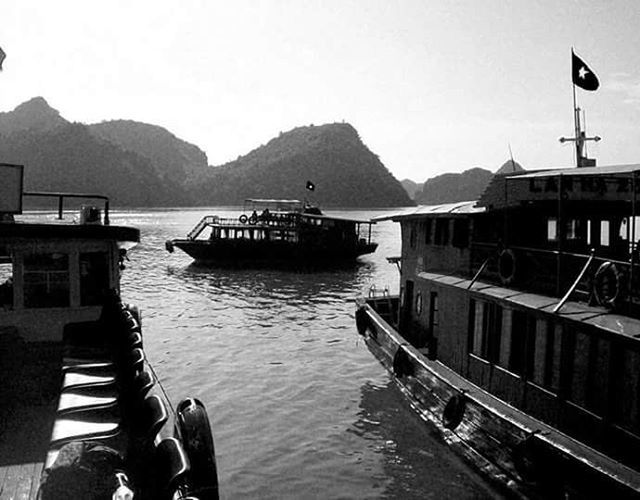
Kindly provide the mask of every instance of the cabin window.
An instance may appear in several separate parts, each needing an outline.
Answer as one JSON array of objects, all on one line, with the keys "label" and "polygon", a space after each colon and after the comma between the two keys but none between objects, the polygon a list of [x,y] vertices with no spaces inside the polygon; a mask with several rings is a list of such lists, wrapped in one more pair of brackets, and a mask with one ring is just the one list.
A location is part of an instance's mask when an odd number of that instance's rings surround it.
[{"label": "cabin window", "polygon": [[562,326],[549,322],[547,325],[547,336],[545,340],[545,361],[544,376],[542,385],[553,392],[558,392],[560,389],[560,355],[562,343]]},{"label": "cabin window", "polygon": [[437,245],[447,245],[449,240],[449,219],[444,218],[436,219],[434,243]]},{"label": "cabin window", "polygon": [[610,246],[610,224],[609,220],[600,220],[600,246]]},{"label": "cabin window", "polygon": [[547,221],[547,240],[550,241],[557,241],[558,239],[558,228],[557,219],[555,218],[548,218]]},{"label": "cabin window", "polygon": [[[539,386],[557,390],[557,380],[559,372],[559,360],[560,344],[555,342],[555,325],[549,322],[542,320],[537,320],[535,326],[530,332],[532,335],[527,341],[528,348],[527,359],[527,377],[533,382]],[[556,385],[552,386],[553,372],[554,367],[558,370],[555,375]]]},{"label": "cabin window", "polygon": [[452,246],[459,248],[465,248],[468,246],[469,236],[469,221],[466,219],[454,219]]},{"label": "cabin window", "polygon": [[0,249],[0,308],[11,308],[13,305],[13,264],[10,256],[3,255],[6,253]]},{"label": "cabin window", "polygon": [[422,298],[422,294],[420,291],[416,294],[415,303],[415,307],[416,315],[421,315],[423,304]]},{"label": "cabin window", "polygon": [[536,329],[536,318],[519,311],[513,310],[511,317],[511,325],[510,338],[508,344],[508,356],[501,356],[501,360],[506,361],[506,368],[513,373],[520,375],[524,374],[526,358],[528,338],[534,338]]},{"label": "cabin window", "polygon": [[426,219],[423,223],[424,236],[424,240],[425,244],[430,244],[431,242],[432,223],[432,219]]},{"label": "cabin window", "polygon": [[109,272],[108,255],[104,252],[89,252],[87,253],[81,253],[79,257],[80,277],[80,299],[81,305],[100,305],[103,301],[105,291],[109,289]]},{"label": "cabin window", "polygon": [[430,292],[430,301],[429,322],[429,326],[432,334],[435,327],[439,325],[438,292]]},{"label": "cabin window", "polygon": [[577,240],[582,239],[583,230],[582,232],[583,225],[581,220],[577,219],[569,219],[566,224],[566,230],[565,235],[567,240]]},{"label": "cabin window", "polygon": [[415,248],[416,244],[416,224],[412,223],[410,227],[410,238],[409,236],[410,244],[410,248]]},{"label": "cabin window", "polygon": [[26,308],[59,307],[68,307],[70,303],[69,258],[67,254],[55,253],[51,254],[33,254],[24,256],[24,304]]},{"label": "cabin window", "polygon": [[492,303],[472,300],[470,306],[470,325],[471,329],[470,342],[470,352],[485,359],[492,361],[496,360],[497,351],[496,346],[500,345],[503,315],[503,310],[499,305]]}]

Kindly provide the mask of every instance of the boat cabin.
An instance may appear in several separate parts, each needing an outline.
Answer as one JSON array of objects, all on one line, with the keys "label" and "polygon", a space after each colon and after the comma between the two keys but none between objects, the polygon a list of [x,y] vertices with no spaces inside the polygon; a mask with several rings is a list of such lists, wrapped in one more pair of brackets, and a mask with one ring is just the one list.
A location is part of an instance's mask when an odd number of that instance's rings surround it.
[{"label": "boat cabin", "polygon": [[27,198],[48,196],[59,204],[58,220],[49,215],[46,223],[36,222],[36,216],[22,215],[22,166],[0,164],[0,178],[21,180],[3,184],[1,189],[0,254],[0,331],[12,329],[26,342],[61,341],[64,326],[69,323],[98,319],[107,290],[119,290],[119,281],[122,263],[127,249],[139,242],[139,230],[132,228],[116,227],[109,224],[107,204],[103,215],[94,205],[84,206],[78,214],[78,224],[70,224],[62,219],[65,201],[95,202],[95,196],[57,193],[24,193]]},{"label": "boat cabin", "polygon": [[400,222],[402,238],[400,305],[389,319],[413,346],[509,404],[640,470],[640,426],[640,266],[637,241],[637,194],[640,189],[640,165],[538,171],[495,176],[478,201],[414,208],[386,218]]}]

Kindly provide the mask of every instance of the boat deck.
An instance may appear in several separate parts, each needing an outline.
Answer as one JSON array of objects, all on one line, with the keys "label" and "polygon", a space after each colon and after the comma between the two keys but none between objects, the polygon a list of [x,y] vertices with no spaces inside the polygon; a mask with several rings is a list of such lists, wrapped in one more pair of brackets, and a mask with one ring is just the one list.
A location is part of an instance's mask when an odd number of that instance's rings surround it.
[{"label": "boat deck", "polygon": [[48,449],[49,441],[57,407],[57,396],[59,388],[59,379],[50,373],[59,373],[60,353],[58,348],[51,346],[28,347],[24,344],[4,342],[0,347],[0,396],[2,403],[0,407],[0,500],[11,499],[35,499],[37,495],[40,479]]}]

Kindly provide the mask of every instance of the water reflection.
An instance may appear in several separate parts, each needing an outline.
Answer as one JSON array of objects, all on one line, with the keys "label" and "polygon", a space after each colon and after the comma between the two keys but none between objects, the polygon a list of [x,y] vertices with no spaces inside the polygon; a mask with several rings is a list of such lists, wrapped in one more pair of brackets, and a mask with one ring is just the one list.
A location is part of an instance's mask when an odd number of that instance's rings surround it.
[{"label": "water reflection", "polygon": [[424,423],[409,407],[406,401],[393,381],[390,380],[380,385],[368,381],[362,385],[360,409],[355,422],[349,431],[367,441],[367,450],[383,457],[384,481],[379,498],[392,499],[421,499],[429,497],[465,499],[479,498],[497,498],[498,494],[469,469],[461,460],[454,456],[445,448],[437,432]]}]

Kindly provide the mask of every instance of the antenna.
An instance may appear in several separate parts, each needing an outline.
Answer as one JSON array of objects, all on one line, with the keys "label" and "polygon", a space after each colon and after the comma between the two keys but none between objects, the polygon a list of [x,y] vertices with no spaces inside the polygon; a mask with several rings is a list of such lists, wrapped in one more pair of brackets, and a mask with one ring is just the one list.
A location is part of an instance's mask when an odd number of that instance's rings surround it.
[{"label": "antenna", "polygon": [[510,143],[508,143],[508,146],[510,157],[512,169],[515,173],[516,170],[515,167],[515,163]]}]

